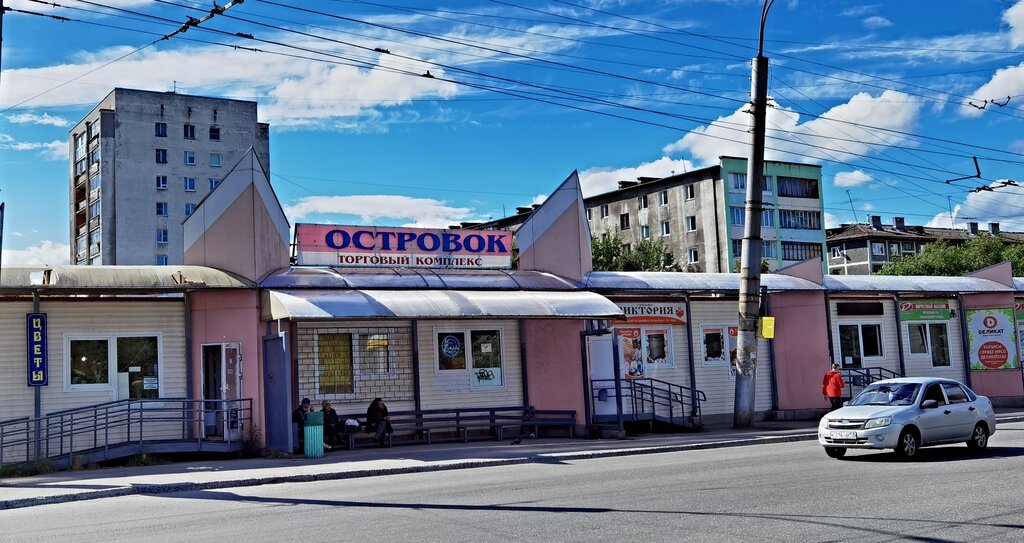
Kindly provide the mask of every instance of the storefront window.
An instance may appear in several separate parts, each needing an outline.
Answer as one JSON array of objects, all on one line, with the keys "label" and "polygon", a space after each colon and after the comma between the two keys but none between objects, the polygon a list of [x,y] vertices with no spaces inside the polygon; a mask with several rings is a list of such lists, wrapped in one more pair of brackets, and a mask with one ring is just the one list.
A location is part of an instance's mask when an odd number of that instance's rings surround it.
[{"label": "storefront window", "polygon": [[352,348],[352,334],[345,333],[318,334],[317,339],[319,390],[319,394],[345,394],[354,392],[354,382]]},{"label": "storefront window", "polygon": [[457,370],[467,370],[467,365],[465,343],[466,332],[440,332],[436,334],[437,338],[437,350],[438,370],[444,371]]},{"label": "storefront window", "polygon": [[840,348],[843,367],[862,367],[862,360],[866,358],[879,357],[883,356],[881,328],[881,324],[839,324]]},{"label": "storefront window", "polygon": [[738,327],[725,325],[705,325],[701,327],[703,353],[702,366],[717,366],[736,365],[736,338],[738,331]]},{"label": "storefront window", "polygon": [[151,336],[143,337],[120,337],[116,339],[117,359],[117,371],[120,381],[123,375],[127,375],[128,398],[132,399],[145,398],[158,398],[160,385],[158,373],[158,342],[157,337]]},{"label": "storefront window", "polygon": [[109,383],[109,359],[108,355],[109,345],[107,339],[89,339],[85,340],[70,340],[70,385],[94,385],[101,384],[105,385]]},{"label": "storefront window", "polygon": [[68,376],[64,384],[72,389],[87,390],[103,389],[113,390],[115,399],[159,398],[161,394],[161,384],[159,376],[160,344],[159,334],[141,336],[71,337],[66,339],[68,356],[65,360],[65,370]]},{"label": "storefront window", "polygon": [[387,374],[391,372],[390,356],[390,339],[388,334],[384,333],[370,334],[360,336],[361,344],[360,369],[361,373],[374,374]]},{"label": "storefront window", "polygon": [[500,334],[498,330],[475,330],[470,332],[472,347],[471,357],[472,361],[471,385],[481,387],[501,387],[503,383]]},{"label": "storefront window", "polygon": [[908,332],[911,354],[930,357],[933,367],[941,367],[950,366],[948,331],[946,323],[909,323]]}]

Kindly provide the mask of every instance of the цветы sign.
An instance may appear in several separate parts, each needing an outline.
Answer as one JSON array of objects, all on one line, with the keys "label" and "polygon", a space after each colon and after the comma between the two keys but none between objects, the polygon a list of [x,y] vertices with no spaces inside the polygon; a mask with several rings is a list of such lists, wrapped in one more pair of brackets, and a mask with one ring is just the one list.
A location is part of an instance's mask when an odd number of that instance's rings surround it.
[{"label": "\u0446\u0432\u0435\u0442\u044b sign", "polygon": [[366,267],[480,268],[511,268],[512,233],[499,231],[454,230],[325,225],[315,224],[297,224],[295,228],[296,264]]}]

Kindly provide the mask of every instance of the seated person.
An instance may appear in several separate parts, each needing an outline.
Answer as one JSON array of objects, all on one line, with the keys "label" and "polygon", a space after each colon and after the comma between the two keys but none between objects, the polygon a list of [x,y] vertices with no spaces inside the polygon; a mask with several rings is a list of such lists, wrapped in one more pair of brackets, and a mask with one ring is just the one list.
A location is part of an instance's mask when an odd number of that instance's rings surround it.
[{"label": "seated person", "polygon": [[387,407],[382,399],[378,397],[373,400],[368,408],[366,417],[367,421],[366,429],[368,433],[376,433],[380,447],[385,447],[387,443],[385,435],[389,435],[393,432]]},{"label": "seated person", "polygon": [[325,447],[329,450],[338,445],[338,438],[339,432],[344,429],[339,427],[341,422],[338,413],[332,408],[331,403],[327,400],[322,400],[322,408],[324,428],[324,441]]}]

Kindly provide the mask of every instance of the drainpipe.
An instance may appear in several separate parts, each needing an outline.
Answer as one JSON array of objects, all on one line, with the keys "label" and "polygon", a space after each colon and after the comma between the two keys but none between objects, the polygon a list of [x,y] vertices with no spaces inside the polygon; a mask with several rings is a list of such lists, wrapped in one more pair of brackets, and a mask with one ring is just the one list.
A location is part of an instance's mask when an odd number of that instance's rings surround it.
[{"label": "drainpipe", "polygon": [[581,368],[584,390],[583,398],[584,402],[584,420],[588,427],[592,423],[591,416],[591,398],[593,388],[590,379],[588,367],[588,363],[586,339],[588,335],[588,331],[582,331],[580,335]]},{"label": "drainpipe", "polygon": [[419,365],[418,330],[418,321],[414,319],[411,323],[412,359],[412,367],[414,394],[414,409],[421,412],[421,399]]},{"label": "drainpipe", "polygon": [[901,376],[905,376],[906,374],[904,350],[904,345],[902,335],[902,324],[900,316],[900,299],[898,293],[893,293],[892,296],[895,308],[896,331],[898,346],[898,357]]},{"label": "drainpipe", "polygon": [[613,364],[615,391],[616,395],[617,421],[617,429],[621,431],[624,430],[623,408],[622,401],[622,396],[621,371],[619,353],[615,332],[613,330],[613,348],[612,352],[613,358]]},{"label": "drainpipe", "polygon": [[[778,411],[778,382],[776,372],[776,362],[774,338],[767,339],[768,346],[770,379],[771,403],[771,411]],[[761,292],[762,309],[761,314],[763,316],[772,314],[771,309],[771,300],[767,292],[767,288],[762,285]]]},{"label": "drainpipe", "polygon": [[696,382],[695,359],[692,331],[692,322],[693,318],[691,308],[691,302],[689,293],[685,293],[684,296],[687,319],[686,321],[687,341],[687,345],[689,364],[690,389],[696,390],[697,386]]},{"label": "drainpipe", "polygon": [[824,291],[825,311],[825,317],[827,328],[827,333],[829,357],[830,362],[838,362],[842,366],[842,361],[837,359],[834,352],[834,339],[831,318],[831,304],[830,297],[827,290]]},{"label": "drainpipe", "polygon": [[967,330],[966,311],[964,307],[963,299],[961,294],[957,292],[956,297],[959,310],[959,320],[960,326],[961,344],[963,356],[964,370],[964,384],[971,388],[970,366],[971,364],[970,357],[970,347],[968,344]]},{"label": "drainpipe", "polygon": [[520,342],[520,360],[521,372],[522,390],[523,406],[530,406],[530,401],[528,389],[529,384],[527,367],[528,361],[526,346],[526,341],[525,320],[521,319],[518,321]]}]

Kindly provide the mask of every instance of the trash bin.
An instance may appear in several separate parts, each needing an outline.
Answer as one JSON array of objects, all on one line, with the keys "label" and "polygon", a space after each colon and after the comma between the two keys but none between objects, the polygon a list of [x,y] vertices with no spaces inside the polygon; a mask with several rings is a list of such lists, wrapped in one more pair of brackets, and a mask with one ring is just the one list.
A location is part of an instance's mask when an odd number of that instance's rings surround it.
[{"label": "trash bin", "polygon": [[323,412],[309,412],[304,427],[304,455],[307,457],[318,458],[323,457],[324,453]]}]

